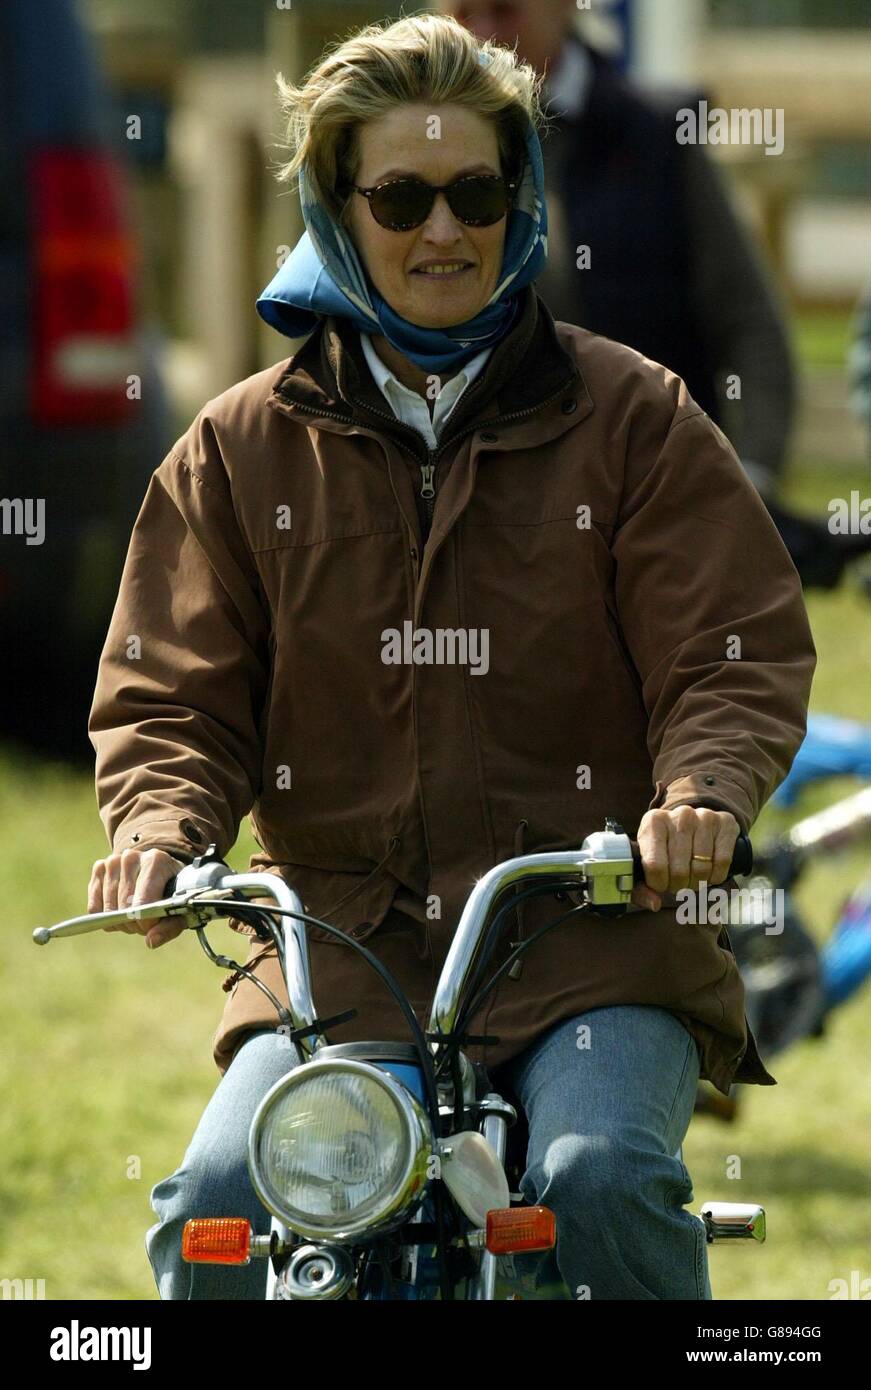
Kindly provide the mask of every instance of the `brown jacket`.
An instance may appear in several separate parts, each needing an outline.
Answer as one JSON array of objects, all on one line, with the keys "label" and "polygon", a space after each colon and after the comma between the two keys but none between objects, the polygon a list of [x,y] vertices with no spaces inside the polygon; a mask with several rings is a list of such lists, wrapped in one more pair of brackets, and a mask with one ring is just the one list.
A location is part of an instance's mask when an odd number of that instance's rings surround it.
[{"label": "brown jacket", "polygon": [[[517,321],[457,404],[432,458],[420,433],[395,419],[367,369],[355,328],[331,317],[292,358],[244,380],[208,403],[153,475],[137,521],[100,667],[90,722],[99,809],[113,848],[159,846],[189,858],[213,840],[226,855],[247,812],[261,849],[251,866],[279,868],[313,913],[366,941],[401,981],[422,1023],[465,896],[488,867],[515,854],[574,847],[612,815],[632,834],[648,806],[705,805],[732,811],[745,832],[787,772],[803,736],[815,655],[797,575],[773,524],[725,438],[672,373],[625,347],[554,319],[530,286]],[[471,1058],[496,1067],[560,1019],[600,1005],[657,1004],[680,1016],[699,1044],[703,1074],[724,1092],[733,1080],[773,1085],[746,1026],[743,987],[726,934],[718,925],[681,925],[666,907],[617,919],[572,918],[541,939],[470,1025],[499,1044],[467,1048]],[[351,949],[310,928],[315,1004],[322,1018],[356,1007],[357,1018],[330,1031],[330,1041],[408,1037],[394,1001]],[[383,660],[386,630],[487,630],[489,655],[417,664]],[[235,982],[213,1045],[222,1072],[245,1032],[277,1022],[270,1002],[245,979]],[[494,969],[517,939],[567,909],[567,903],[539,898],[512,914]],[[248,942],[264,982],[283,994],[273,950]],[[420,498],[421,465],[437,461],[433,522]]]}]

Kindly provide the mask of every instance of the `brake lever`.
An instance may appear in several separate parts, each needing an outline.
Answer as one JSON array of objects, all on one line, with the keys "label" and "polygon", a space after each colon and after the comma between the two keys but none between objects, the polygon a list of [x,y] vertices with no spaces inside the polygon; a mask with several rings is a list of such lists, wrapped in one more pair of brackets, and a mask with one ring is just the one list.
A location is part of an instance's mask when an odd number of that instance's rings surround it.
[{"label": "brake lever", "polygon": [[32,939],[37,944],[47,944],[51,939],[85,934],[99,930],[106,926],[122,925],[126,921],[160,919],[161,917],[182,915],[191,909],[186,903],[173,896],[140,906],[121,909],[112,909],[97,913],[86,914],[65,920],[50,927],[41,927],[33,930]]},{"label": "brake lever", "polygon": [[85,934],[130,921],[158,920],[163,917],[183,916],[196,913],[196,895],[213,888],[230,869],[216,853],[216,844],[210,844],[205,852],[166,881],[161,899],[140,905],[81,915],[51,926],[33,929],[32,938],[36,944],[43,945],[56,938]]}]

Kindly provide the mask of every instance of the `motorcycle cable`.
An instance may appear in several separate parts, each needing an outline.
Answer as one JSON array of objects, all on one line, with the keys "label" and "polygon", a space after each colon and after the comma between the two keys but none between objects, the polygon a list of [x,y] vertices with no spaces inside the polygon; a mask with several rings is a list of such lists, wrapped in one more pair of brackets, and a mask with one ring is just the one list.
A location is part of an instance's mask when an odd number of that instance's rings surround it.
[{"label": "motorcycle cable", "polygon": [[[474,966],[466,993],[466,998],[469,1002],[473,990],[483,976],[485,968],[503,931],[503,919],[527,898],[549,896],[558,891],[578,888],[577,880],[563,880],[553,879],[544,884],[537,883],[512,896],[496,913],[488,930],[479,958]],[[458,1052],[467,1026],[479,1006],[479,999],[483,999],[492,986],[492,982],[487,989],[472,999],[473,1007],[467,1002],[460,1010],[452,1036],[436,1066],[436,1079],[440,1077],[446,1067],[451,1067],[455,1090],[455,1123],[459,1123],[456,1102],[457,1093],[455,1063],[458,1071]],[[506,962],[507,969],[523,951],[517,950]],[[537,939],[537,934],[527,943],[519,943],[523,949]],[[561,917],[547,927],[554,926],[565,918]]]},{"label": "motorcycle cable", "polygon": [[[432,1056],[426,1044],[422,1029],[401,988],[387,969],[363,944],[354,940],[341,930],[313,915],[271,905],[267,907],[249,903],[245,912],[266,918],[266,926],[275,940],[279,933],[278,927],[269,920],[272,915],[288,916],[322,928],[339,940],[353,947],[376,972],[390,991],[404,1015],[409,1026],[425,1078],[429,1111],[436,1136],[440,1136],[440,1119]],[[195,905],[217,908],[216,917],[240,916],[236,905],[229,909],[227,899],[198,897]],[[257,980],[245,967],[238,966],[240,973],[251,979]],[[228,959],[216,957],[209,949],[208,953],[212,959]],[[235,966],[236,962],[230,962],[230,969]],[[204,932],[204,928],[197,928],[197,932]]]},{"label": "motorcycle cable", "polygon": [[[282,1027],[289,1027],[292,1022],[291,1015],[271,989],[248,968],[226,956],[217,954],[212,948],[206,936],[205,927],[196,927],[196,934],[202,949],[210,961],[219,967],[233,971],[237,976],[246,978],[260,990],[270,1001],[275,1008]],[[231,915],[238,916],[238,910]],[[257,937],[262,940],[267,938]]]},{"label": "motorcycle cable", "polygon": [[[430,1106],[432,1116],[439,1115],[433,1129],[438,1136],[441,1130],[441,1118],[438,1110],[437,1083],[446,1068],[450,1069],[454,1101],[453,1118],[454,1130],[462,1127],[464,1110],[462,1078],[459,1055],[464,1027],[512,964],[546,932],[586,908],[575,907],[543,927],[514,951],[487,984],[461,1011],[453,1039],[446,1044],[444,1053],[434,1068],[432,1080],[436,1107]],[[252,917],[265,919],[267,930],[279,952],[282,944],[279,929],[270,919],[270,914],[292,915],[324,927],[344,941],[349,941],[373,967],[394,995],[412,1029],[423,1036],[413,1012],[408,1008],[402,992],[382,965],[361,943],[355,942],[338,929],[308,914],[296,914],[290,910],[246,904],[242,910],[237,906],[220,914],[245,920],[243,913]],[[488,931],[482,952],[471,980],[470,989],[482,975],[503,929],[503,919],[521,902],[528,898],[547,895],[578,887],[574,880],[534,885],[513,896],[498,910]],[[197,935],[203,950],[214,963],[247,978],[270,999],[283,1027],[292,1022],[289,1013],[269,988],[251,971],[226,957],[216,955],[207,941],[204,928],[197,928]],[[432,1065],[432,1056],[423,1040],[423,1054],[417,1045],[426,1074]],[[436,1208],[436,1223],[441,1232],[443,1214],[440,1190],[434,1197]],[[204,905],[226,904],[228,899],[210,900],[198,899]]]},{"label": "motorcycle cable", "polygon": [[[552,880],[546,883],[537,883],[510,898],[497,912],[488,931],[483,950],[474,966],[466,995],[468,1000],[477,982],[481,980],[487,963],[503,930],[503,919],[521,902],[530,897],[550,895],[563,889],[576,888],[578,884],[573,880],[566,881]],[[453,1096],[453,1127],[456,1132],[463,1128],[465,1103],[459,1057],[467,1022],[471,1022],[477,1007],[476,1003],[474,1007],[464,1007],[459,1014],[453,1036],[446,1046],[445,1052],[436,1065],[436,1077],[438,1082],[446,1067],[450,1068]],[[513,955],[507,963],[506,968],[510,968],[517,956]]]},{"label": "motorcycle cable", "polygon": [[[577,888],[577,882],[573,880],[564,882],[554,879],[544,883],[538,882],[509,898],[497,911],[487,931],[483,945],[473,966],[466,991],[467,999],[482,977],[486,966],[504,929],[503,921],[520,903],[530,897],[550,895],[562,888]],[[445,1045],[445,1051],[436,1064],[436,1074],[437,1080],[446,1066],[451,1066],[453,1078],[456,1086],[456,1076],[453,1072],[453,1064],[463,1040],[464,1029],[459,1027],[459,1018],[452,1037]],[[464,1007],[460,1012],[463,1021],[470,1020],[473,1014]]]},{"label": "motorcycle cable", "polygon": [[[503,964],[473,998],[468,999],[459,1012],[449,1046],[456,1046],[456,1039],[462,1036],[467,1020],[471,1020],[487,996],[521,956],[545,934],[569,918],[578,915],[600,915],[591,904],[585,902],[576,906],[544,925],[527,940],[519,943]],[[519,903],[526,897],[534,895],[534,889],[519,894],[501,909],[488,933],[488,947],[494,930],[503,912]],[[574,881],[567,883],[554,881],[539,888],[539,892],[557,892],[577,889],[578,884]],[[750,872],[753,865],[752,847],[747,837],[740,837],[741,854],[749,857],[749,868],[735,870],[742,873]],[[641,861],[636,846],[632,841],[637,874]],[[479,978],[481,971],[476,969],[475,978]]]},{"label": "motorcycle cable", "polygon": [[[562,880],[555,877],[544,882],[540,879],[507,899],[496,913],[486,933],[482,947],[475,962],[467,990],[467,994],[481,977],[503,932],[503,919],[522,902],[531,897],[550,895],[561,890],[577,889],[579,885],[577,879]],[[509,893],[513,885],[502,890]]]},{"label": "motorcycle cable", "polygon": [[495,987],[504,974],[508,972],[515,961],[529,949],[542,937],[566,920],[574,916],[591,914],[592,910],[589,904],[583,903],[573,907],[558,917],[546,923],[529,937],[518,945],[463,1011],[464,1015],[478,1010],[486,997]]},{"label": "motorcycle cable", "polygon": [[468,1003],[463,1009],[457,1023],[457,1032],[460,1034],[467,1018],[471,1019],[481,1006],[484,1000],[492,991],[518,958],[544,935],[571,917],[590,914],[591,910],[588,904],[584,903],[574,907],[541,927],[528,939],[520,943],[489,980]]},{"label": "motorcycle cable", "polygon": [[[450,1069],[454,1101],[453,1123],[455,1129],[461,1128],[463,1121],[463,1089],[459,1055],[465,1021],[470,1020],[505,971],[543,932],[538,932],[510,956],[504,966],[472,1001],[473,1006],[463,1008],[452,1040],[447,1043],[442,1057],[434,1066],[433,1079],[436,1099],[434,1113],[438,1115],[437,1082],[446,1068]],[[556,881],[535,884],[508,899],[496,913],[487,933],[483,947],[471,978],[467,998],[475,984],[480,979],[502,933],[504,918],[526,899],[578,887],[575,880]],[[282,1026],[288,1026],[291,1021],[289,1013],[270,989],[250,970],[225,956],[219,956],[211,949],[203,928],[197,928],[197,934],[204,952],[218,966],[231,970],[248,979],[266,995],[276,1009]],[[288,910],[245,903],[244,907],[235,905],[232,912],[226,911],[218,915],[237,917],[244,922],[249,915],[254,919],[265,919],[267,935],[257,935],[262,940],[272,938],[278,952],[283,956],[281,932],[269,915],[275,912],[301,917]],[[381,964],[362,944],[351,940],[351,944],[372,964],[393,994],[409,1021],[419,1029],[415,1015],[404,1007],[404,995]],[[303,919],[325,927],[346,942],[350,939],[337,928],[307,914],[302,914]],[[543,930],[549,930],[579,909],[575,909],[547,925]],[[426,1060],[431,1066],[434,1059],[423,1041]],[[218,901],[226,905],[230,900],[199,900],[205,906]],[[440,1114],[434,1131],[440,1135]]]}]

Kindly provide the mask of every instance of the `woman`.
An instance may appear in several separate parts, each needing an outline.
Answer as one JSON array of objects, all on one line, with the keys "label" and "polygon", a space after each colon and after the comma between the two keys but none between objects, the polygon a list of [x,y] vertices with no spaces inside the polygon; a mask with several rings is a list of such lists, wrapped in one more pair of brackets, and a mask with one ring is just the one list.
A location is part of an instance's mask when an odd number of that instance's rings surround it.
[{"label": "woman", "polygon": [[[726,440],[671,373],[627,348],[552,319],[532,288],[547,241],[535,73],[502,47],[478,42],[453,19],[429,14],[363,30],[323,60],[300,89],[283,87],[307,233],[257,304],[263,317],[290,336],[312,335],[293,357],[238,384],[207,404],[153,477],[134,531],[90,716],[99,803],[113,850],[92,872],[90,910],[156,896],[168,876],[213,840],[224,856],[249,810],[261,850],[251,864],[281,869],[311,911],[368,944],[404,986],[422,1022],[467,893],[487,867],[514,854],[576,846],[610,814],[640,838],[646,879],[625,919],[568,921],[539,941],[469,1026],[499,1041],[465,1048],[521,1100],[531,1129],[524,1194],[556,1210],[559,1266],[569,1286],[597,1298],[710,1298],[702,1223],[685,1210],[692,1184],[677,1152],[689,1121],[698,1077],[772,1085],[745,1024],[741,979],[720,925],[685,922],[663,895],[724,880],[735,840],[784,776],[803,737],[814,654],[795,570]],[[223,1077],[177,1173],[155,1187],[148,1249],[163,1298],[262,1297],[264,1270],[191,1268],[179,1260],[180,1229],[189,1214],[246,1213],[260,1232],[269,1228],[244,1169],[247,1127],[258,1100],[290,1063],[268,1002],[249,980],[234,979],[213,1051]],[[310,929],[314,997],[321,1018],[357,1008],[329,1041],[406,1038],[403,1020],[375,977],[343,945]],[[514,941],[561,911],[553,899],[530,899],[519,912]],[[248,959],[275,992],[283,989],[274,952],[256,944]],[[167,921],[146,930],[152,947],[180,933]]]}]

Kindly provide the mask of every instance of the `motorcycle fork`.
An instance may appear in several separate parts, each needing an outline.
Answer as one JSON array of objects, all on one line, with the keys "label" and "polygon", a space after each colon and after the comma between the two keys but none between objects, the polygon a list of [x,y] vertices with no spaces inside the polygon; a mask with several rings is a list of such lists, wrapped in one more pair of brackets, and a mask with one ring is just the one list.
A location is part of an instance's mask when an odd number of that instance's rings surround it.
[{"label": "motorcycle fork", "polygon": [[[493,1149],[504,1169],[509,1118],[517,1113],[496,1094],[491,1092],[482,1101],[483,1118],[479,1126],[480,1131]],[[478,1273],[469,1280],[467,1286],[467,1301],[493,1301],[495,1293],[498,1257],[484,1247],[481,1252],[481,1261]]]},{"label": "motorcycle fork", "polygon": [[[277,1217],[273,1216],[271,1221],[270,1234],[275,1237],[275,1243],[289,1244],[297,1238]],[[268,1260],[267,1282],[265,1297],[267,1301],[274,1301],[277,1297],[276,1289],[278,1276],[275,1267],[275,1262],[271,1256]]]}]

